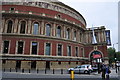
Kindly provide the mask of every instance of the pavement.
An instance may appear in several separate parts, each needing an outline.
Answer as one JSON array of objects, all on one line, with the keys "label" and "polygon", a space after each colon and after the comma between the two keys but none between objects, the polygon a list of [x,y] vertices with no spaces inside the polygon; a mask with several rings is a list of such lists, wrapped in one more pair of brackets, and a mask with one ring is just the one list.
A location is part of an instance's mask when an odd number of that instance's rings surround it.
[{"label": "pavement", "polygon": [[[59,71],[60,70],[56,71],[55,70],[54,74],[52,74],[53,72],[51,72],[52,70],[51,71],[47,71],[47,74],[44,73],[44,70],[43,72],[39,71],[38,73],[35,71],[30,72],[32,73],[27,72],[27,71],[23,73],[19,71],[17,72],[13,71],[15,72],[8,72],[10,71],[2,72],[2,80],[71,80],[70,75],[71,74],[69,74],[66,72],[65,71],[62,75]],[[102,80],[101,75],[101,74],[96,73],[98,72],[94,72],[89,75],[90,74],[75,74],[74,76],[74,80]],[[110,79],[108,80],[120,80],[120,75],[119,77],[120,74],[120,70],[117,74],[115,70],[116,69],[112,69],[110,75]]]}]

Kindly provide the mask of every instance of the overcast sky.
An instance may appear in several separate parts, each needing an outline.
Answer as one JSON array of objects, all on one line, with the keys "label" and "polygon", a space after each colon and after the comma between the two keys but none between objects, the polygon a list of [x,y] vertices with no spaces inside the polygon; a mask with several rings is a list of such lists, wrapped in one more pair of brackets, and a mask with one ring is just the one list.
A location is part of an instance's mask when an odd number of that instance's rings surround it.
[{"label": "overcast sky", "polygon": [[107,29],[111,31],[111,41],[112,45],[109,47],[113,47],[113,44],[115,44],[114,46],[117,52],[118,50],[118,44],[115,43],[118,43],[118,0],[58,0],[66,4],[75,9],[80,13],[82,14],[85,19],[87,23],[87,28],[92,27],[92,24],[94,28],[95,27],[105,26],[106,28]]}]

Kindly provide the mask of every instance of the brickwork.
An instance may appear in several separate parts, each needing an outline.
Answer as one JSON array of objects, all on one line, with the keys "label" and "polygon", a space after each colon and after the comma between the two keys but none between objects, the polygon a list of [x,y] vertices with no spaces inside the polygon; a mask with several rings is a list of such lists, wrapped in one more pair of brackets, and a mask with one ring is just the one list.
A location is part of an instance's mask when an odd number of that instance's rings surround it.
[{"label": "brickwork", "polygon": [[[2,27],[0,32],[2,32],[2,41],[0,47],[2,55],[1,55],[6,62],[7,63],[3,64],[3,68],[16,68],[16,64],[17,61],[21,61],[21,65],[17,65],[18,66],[22,69],[22,68],[26,69],[30,69],[31,67],[37,69],[43,69],[48,68],[52,69],[57,68],[65,68],[74,67],[81,64],[85,63],[89,63],[90,54],[94,51],[100,51],[102,55],[102,59],[107,58],[107,47],[106,42],[105,27],[103,26],[96,28],[95,29],[96,38],[98,43],[95,45],[92,44],[92,31],[90,28],[86,28],[86,22],[81,14],[75,10],[66,5],[62,4],[48,3],[27,3],[26,5],[23,3],[19,4],[7,4],[9,3],[2,5],[2,23]],[[8,41],[10,43],[8,44],[4,45],[4,41]],[[59,44],[63,47],[59,47],[59,52],[58,49],[58,44]],[[22,43],[18,45],[18,41],[19,42],[23,42],[23,46]],[[59,25],[60,27],[59,31],[57,31],[58,27]],[[20,23],[24,20],[25,24]],[[48,46],[50,45],[45,44],[47,43],[51,44],[49,48]],[[21,52],[22,50],[22,53],[18,53],[18,51]],[[11,10],[12,7],[15,10]],[[34,33],[34,32],[38,32],[39,33]],[[60,35],[59,37],[56,35]],[[76,47],[78,48],[76,51]],[[31,65],[33,62],[33,66]],[[62,10],[63,12],[59,11]],[[23,31],[23,33],[20,32]],[[3,51],[6,50],[6,52]],[[11,21],[10,23],[8,22]],[[32,43],[34,42],[35,44]]]}]

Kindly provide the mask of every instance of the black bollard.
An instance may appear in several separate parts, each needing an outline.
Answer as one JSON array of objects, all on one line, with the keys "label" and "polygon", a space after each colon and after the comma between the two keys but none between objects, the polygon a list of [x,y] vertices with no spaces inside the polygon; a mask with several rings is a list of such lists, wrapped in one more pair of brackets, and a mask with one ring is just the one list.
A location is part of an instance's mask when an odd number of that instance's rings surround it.
[{"label": "black bollard", "polygon": [[61,74],[63,74],[63,69],[61,69]]},{"label": "black bollard", "polygon": [[45,70],[45,75],[46,73],[46,68]]},{"label": "black bollard", "polygon": [[5,73],[5,68],[3,70]]},{"label": "black bollard", "polygon": [[11,69],[10,67],[10,71],[11,73]]},{"label": "black bollard", "polygon": [[53,75],[54,73],[54,68],[53,70]]},{"label": "black bollard", "polygon": [[37,73],[39,73],[39,70],[37,68]]},{"label": "black bollard", "polygon": [[29,72],[30,74],[30,70],[29,68]]},{"label": "black bollard", "polygon": [[16,71],[17,73],[17,68],[15,69]]},{"label": "black bollard", "polygon": [[22,69],[22,73],[24,73],[24,69]]}]

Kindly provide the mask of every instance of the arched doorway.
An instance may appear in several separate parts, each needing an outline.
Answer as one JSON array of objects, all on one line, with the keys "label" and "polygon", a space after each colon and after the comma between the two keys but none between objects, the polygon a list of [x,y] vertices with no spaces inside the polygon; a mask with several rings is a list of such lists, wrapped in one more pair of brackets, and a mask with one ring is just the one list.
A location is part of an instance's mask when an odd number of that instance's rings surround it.
[{"label": "arched doorway", "polygon": [[90,60],[91,64],[102,63],[103,61],[103,56],[101,52],[99,51],[92,51],[90,54]]},{"label": "arched doorway", "polygon": [[99,74],[101,70],[101,66],[103,61],[103,54],[99,51],[92,51],[90,55],[90,59],[91,65],[97,68],[98,72]]}]

